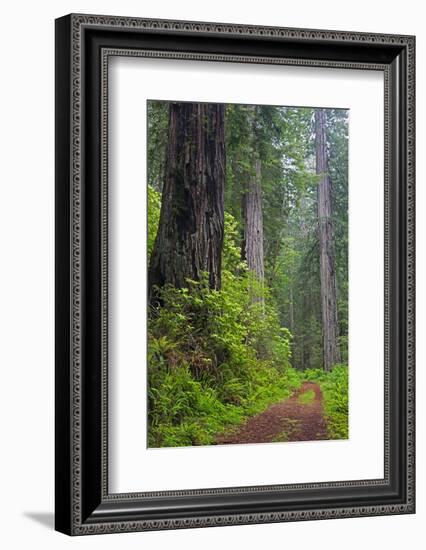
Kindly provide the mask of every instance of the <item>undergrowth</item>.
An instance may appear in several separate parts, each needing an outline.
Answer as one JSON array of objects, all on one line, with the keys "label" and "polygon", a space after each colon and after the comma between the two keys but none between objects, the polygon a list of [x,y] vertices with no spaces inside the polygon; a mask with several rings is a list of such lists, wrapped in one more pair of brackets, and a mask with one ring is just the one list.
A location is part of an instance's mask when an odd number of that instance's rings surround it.
[{"label": "undergrowth", "polygon": [[241,261],[236,224],[231,215],[226,215],[221,291],[209,289],[207,276],[198,281],[187,280],[187,287],[179,289],[169,286],[158,289],[159,307],[151,308],[148,326],[148,417],[149,421],[148,440],[149,447],[160,447],[213,444],[216,435],[238,425],[247,417],[261,412],[271,404],[287,397],[301,384],[300,377],[290,365],[290,348],[291,336],[288,330],[281,327],[273,300],[265,288],[248,271],[246,265]]},{"label": "undergrowth", "polygon": [[[225,214],[225,237],[222,262],[222,285],[220,291],[209,288],[207,274],[198,281],[188,280],[185,289],[168,286],[156,289],[159,305],[150,308],[148,324],[148,447],[170,447],[214,444],[216,436],[232,430],[248,417],[263,411],[271,404],[287,398],[307,379],[316,380],[322,388],[330,438],[347,438],[347,369],[337,366],[329,375],[321,371],[297,371],[290,366],[291,346],[291,335],[288,329],[281,327],[275,303],[266,286],[261,284],[248,270],[246,264],[241,261],[239,235],[236,222],[231,215]],[[149,253],[152,247],[158,216],[149,229]],[[158,198],[152,190],[149,197],[159,215]]]},{"label": "undergrowth", "polygon": [[347,365],[336,365],[329,373],[319,369],[306,370],[302,373],[304,380],[310,381],[318,383],[322,391],[324,411],[329,439],[348,439],[348,369]]},{"label": "undergrowth", "polygon": [[246,417],[259,413],[272,403],[288,397],[301,383],[300,378],[290,365],[290,333],[279,327],[278,320],[272,308],[265,302],[249,303],[247,287],[252,284],[247,277],[237,279],[225,271],[221,291],[210,290],[205,282],[188,281],[188,288],[179,289],[166,287],[160,291],[162,306],[152,311],[149,326],[148,366],[149,372],[149,447],[158,447],[212,444],[217,434],[240,424]]}]

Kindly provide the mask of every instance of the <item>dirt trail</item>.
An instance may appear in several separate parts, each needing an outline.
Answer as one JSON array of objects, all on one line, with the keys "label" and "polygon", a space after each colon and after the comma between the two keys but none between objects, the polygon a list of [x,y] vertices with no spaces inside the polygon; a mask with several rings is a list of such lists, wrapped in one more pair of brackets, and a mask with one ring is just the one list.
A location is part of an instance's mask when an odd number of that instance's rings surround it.
[{"label": "dirt trail", "polygon": [[245,424],[230,434],[218,436],[216,440],[217,444],[227,444],[260,443],[284,441],[307,441],[328,439],[325,421],[323,415],[322,393],[318,384],[311,382],[306,382],[289,398],[271,406],[266,411],[248,419]]}]

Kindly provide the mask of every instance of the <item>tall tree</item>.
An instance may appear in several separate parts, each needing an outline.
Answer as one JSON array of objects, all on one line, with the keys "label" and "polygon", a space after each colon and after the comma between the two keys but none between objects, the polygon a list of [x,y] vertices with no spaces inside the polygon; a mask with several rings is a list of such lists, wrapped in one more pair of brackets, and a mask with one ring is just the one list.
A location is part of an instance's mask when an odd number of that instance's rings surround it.
[{"label": "tall tree", "polygon": [[332,205],[331,182],[328,169],[328,158],[326,132],[326,114],[324,109],[315,109],[315,138],[316,160],[316,174],[320,176],[317,193],[318,230],[319,238],[322,324],[324,370],[329,371],[335,363],[340,362],[340,353],[338,341],[338,331],[336,285],[335,266],[333,248]]},{"label": "tall tree", "polygon": [[219,289],[221,285],[221,259],[224,231],[225,140],[225,106],[220,104],[174,102],[170,104],[164,180],[159,226],[149,266],[149,298],[152,303],[155,293],[152,288],[170,284],[179,288],[186,286],[186,279],[199,280],[203,272],[208,272],[210,288]]},{"label": "tall tree", "polygon": [[243,193],[242,202],[244,217],[244,232],[243,257],[247,262],[248,267],[262,282],[264,278],[264,260],[263,237],[263,221],[262,200],[261,177],[261,161],[257,158],[254,163],[254,170],[249,174],[245,192]]},{"label": "tall tree", "polygon": [[245,176],[241,198],[243,225],[242,257],[247,263],[248,268],[256,277],[260,283],[261,289],[257,288],[257,284],[251,284],[250,292],[252,301],[264,303],[263,289],[264,279],[264,246],[262,190],[262,167],[260,153],[258,130],[260,126],[260,114],[256,106],[246,106],[247,120],[249,131],[249,161]]},{"label": "tall tree", "polygon": [[327,111],[327,140],[329,144],[329,169],[333,190],[333,239],[336,275],[338,320],[339,324],[339,338],[341,358],[342,363],[348,363],[348,290],[348,166],[348,122],[347,111],[334,109]]}]

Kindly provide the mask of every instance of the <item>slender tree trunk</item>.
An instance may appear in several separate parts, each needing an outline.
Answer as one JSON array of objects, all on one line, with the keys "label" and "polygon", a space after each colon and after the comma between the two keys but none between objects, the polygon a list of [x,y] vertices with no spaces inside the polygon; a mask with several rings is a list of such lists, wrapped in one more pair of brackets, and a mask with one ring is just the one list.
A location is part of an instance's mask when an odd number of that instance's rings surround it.
[{"label": "slender tree trunk", "polygon": [[325,122],[325,111],[318,108],[315,112],[316,156],[316,173],[321,176],[318,186],[318,228],[319,234],[320,256],[321,299],[322,317],[324,370],[329,371],[335,363],[340,362],[340,352],[338,342],[338,329],[335,267],[333,249],[333,237],[331,211],[331,182],[328,173],[328,160]]},{"label": "slender tree trunk", "polygon": [[246,192],[243,195],[244,229],[244,249],[243,254],[249,269],[262,281],[264,278],[264,262],[263,239],[263,221],[262,202],[261,179],[261,162],[257,159],[255,162],[255,167],[254,172],[249,179]]},{"label": "slender tree trunk", "polygon": [[252,284],[250,289],[251,299],[253,303],[258,302],[264,302],[263,294],[264,272],[263,214],[262,205],[262,195],[261,180],[262,172],[261,161],[259,157],[258,146],[255,133],[256,115],[256,106],[247,107],[247,117],[251,135],[251,169],[248,173],[242,196],[242,214],[244,230],[243,234],[242,251],[242,259],[246,261],[249,269],[256,277],[262,287],[259,292],[257,281]]},{"label": "slender tree trunk", "polygon": [[224,227],[225,144],[225,105],[193,103],[171,103],[170,108],[164,184],[159,226],[149,268],[149,296],[151,303],[154,297],[153,286],[163,287],[167,283],[179,288],[187,286],[187,279],[199,280],[203,272],[208,272],[210,288],[219,289],[221,285],[221,257],[223,245]]},{"label": "slender tree trunk", "polygon": [[290,314],[290,331],[293,335],[294,329],[294,303],[293,286],[290,286],[290,302],[289,306]]},{"label": "slender tree trunk", "polygon": [[312,345],[310,337],[311,332],[309,329],[311,322],[311,316],[310,309],[312,305],[312,299],[310,289],[307,289],[307,291],[302,293],[302,310],[304,321],[302,329],[301,346],[302,350],[301,357],[301,370],[305,370],[311,368],[311,359]]}]

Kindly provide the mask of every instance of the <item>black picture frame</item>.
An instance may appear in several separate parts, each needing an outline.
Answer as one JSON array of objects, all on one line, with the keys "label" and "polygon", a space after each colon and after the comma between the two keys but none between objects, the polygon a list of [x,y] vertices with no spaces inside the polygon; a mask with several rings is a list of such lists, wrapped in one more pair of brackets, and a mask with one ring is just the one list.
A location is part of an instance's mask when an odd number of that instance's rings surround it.
[{"label": "black picture frame", "polygon": [[[71,535],[77,535],[241,524],[415,513],[414,413],[414,266],[415,40],[413,36],[269,27],[72,14],[56,20],[56,442],[56,530]],[[385,383],[384,479],[370,480],[179,491],[121,494],[108,494],[107,445],[107,405],[108,401],[107,356],[107,165],[105,144],[108,107],[106,90],[108,57],[112,55],[135,55],[150,57],[183,58],[236,62],[290,64],[348,69],[374,69],[384,72],[385,160],[384,202],[385,206]]]}]

